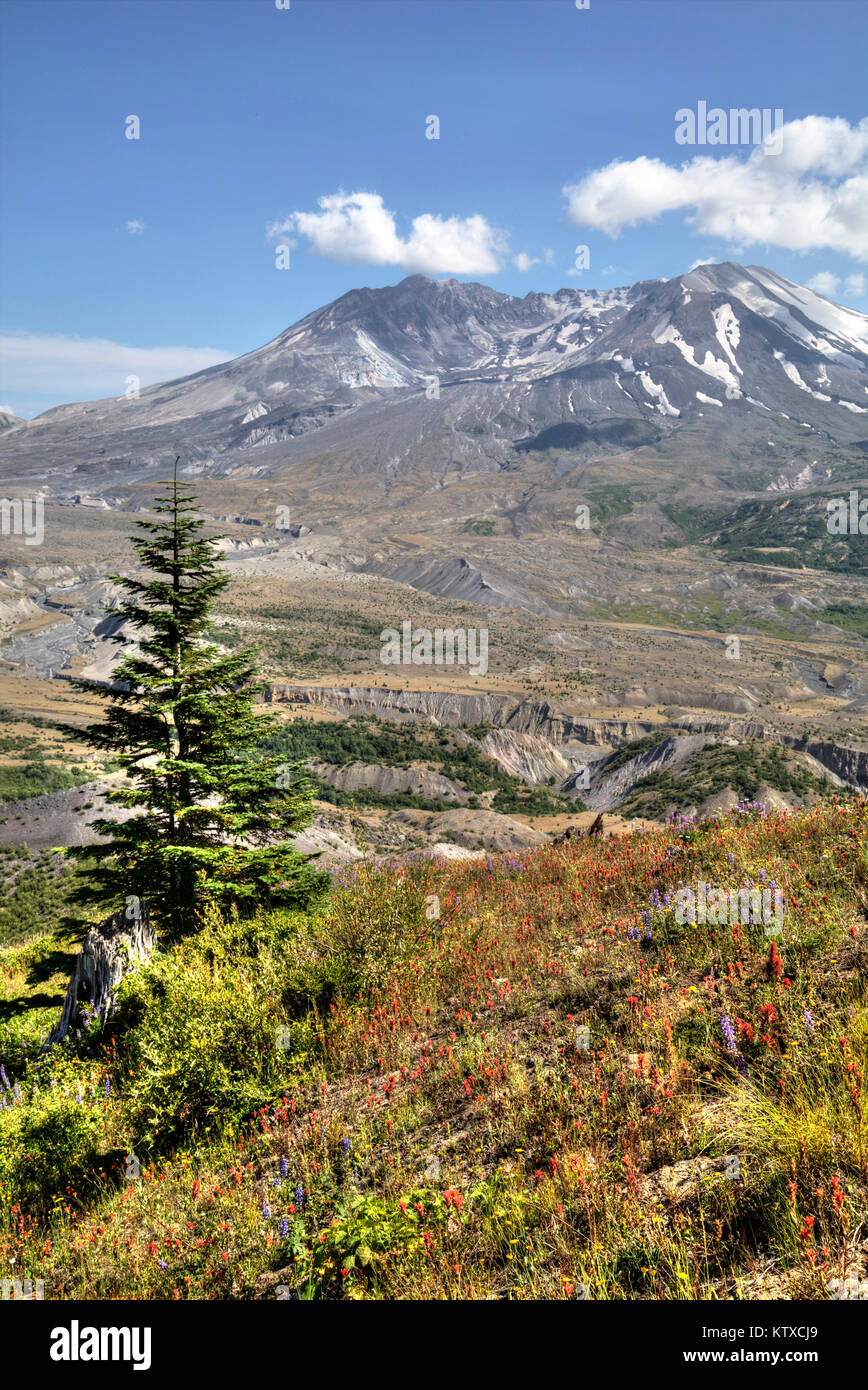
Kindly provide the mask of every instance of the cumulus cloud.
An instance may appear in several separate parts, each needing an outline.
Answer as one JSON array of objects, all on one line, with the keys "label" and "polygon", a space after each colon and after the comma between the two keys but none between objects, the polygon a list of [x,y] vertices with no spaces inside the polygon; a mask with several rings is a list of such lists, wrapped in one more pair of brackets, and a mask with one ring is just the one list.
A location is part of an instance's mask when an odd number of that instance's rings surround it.
[{"label": "cumulus cloud", "polygon": [[866,294],[866,274],[859,272],[842,278],[834,273],[827,271],[821,271],[806,282],[807,287],[827,297],[832,297],[836,295],[842,285],[846,294],[853,297],[860,297]]},{"label": "cumulus cloud", "polygon": [[130,234],[135,235],[142,234],[146,227],[145,223],[137,219],[132,219],[127,221],[126,226],[126,231]]},{"label": "cumulus cloud", "polygon": [[783,125],[781,153],[773,154],[755,146],[750,153],[701,154],[677,166],[645,155],[631,161],[617,160],[563,189],[572,222],[617,236],[623,228],[655,219],[663,213],[684,210],[689,224],[699,233],[748,246],[760,243],[798,251],[829,249],[868,260],[868,117],[852,127],[842,118],[810,116]]},{"label": "cumulus cloud", "polygon": [[693,261],[689,266],[690,271],[694,270],[700,267],[714,263],[713,258],[700,258]]},{"label": "cumulus cloud", "polygon": [[526,272],[536,265],[540,263],[540,257],[532,257],[523,252],[515,256],[514,261],[515,267],[521,272]]},{"label": "cumulus cloud", "polygon": [[840,277],[830,272],[824,271],[818,273],[805,282],[807,287],[824,296],[833,296],[840,286]]},{"label": "cumulus cloud", "polygon": [[83,339],[59,335],[21,333],[0,334],[0,372],[3,393],[59,397],[81,400],[124,395],[126,377],[131,374],[138,376],[142,387],[195,372],[229,359],[234,353],[211,348],[171,347],[137,348],[102,339]]},{"label": "cumulus cloud", "polygon": [[384,207],[382,196],[375,193],[346,193],[342,192],[318,198],[319,212],[297,211],[267,226],[269,238],[276,242],[295,231],[307,238],[314,252],[336,262],[394,265],[413,273],[491,274],[499,272],[507,247],[505,234],[490,226],[483,216],[445,218],[432,214],[422,214],[413,219],[409,236],[403,239],[398,233],[395,215]]}]

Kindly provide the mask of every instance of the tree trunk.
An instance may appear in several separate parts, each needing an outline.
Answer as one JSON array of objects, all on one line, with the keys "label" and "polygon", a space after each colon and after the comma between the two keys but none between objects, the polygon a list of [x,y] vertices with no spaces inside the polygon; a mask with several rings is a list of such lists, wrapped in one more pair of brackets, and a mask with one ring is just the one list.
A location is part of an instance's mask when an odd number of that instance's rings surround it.
[{"label": "tree trunk", "polygon": [[59,1022],[44,1043],[40,1055],[65,1038],[70,1030],[77,1025],[81,1006],[87,1006],[91,1019],[98,1014],[104,1022],[113,1011],[116,991],[123,977],[151,955],[156,946],[156,932],[150,923],[146,908],[136,904],[134,917],[127,917],[128,908],[122,910],[99,925],[89,927],[75,962]]}]

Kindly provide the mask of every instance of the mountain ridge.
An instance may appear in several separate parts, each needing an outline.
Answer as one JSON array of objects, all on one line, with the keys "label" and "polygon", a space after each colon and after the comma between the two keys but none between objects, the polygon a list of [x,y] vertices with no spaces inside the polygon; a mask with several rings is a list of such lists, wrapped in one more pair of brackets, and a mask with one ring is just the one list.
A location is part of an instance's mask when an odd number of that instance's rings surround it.
[{"label": "mountain ridge", "polygon": [[175,451],[200,472],[247,460],[266,473],[310,454],[347,449],[346,423],[351,422],[374,467],[396,454],[402,467],[413,450],[409,439],[438,432],[452,438],[462,459],[478,453],[473,436],[481,431],[506,451],[552,427],[578,421],[591,425],[608,418],[645,418],[664,428],[705,419],[711,408],[717,437],[764,430],[763,414],[802,423],[819,438],[849,446],[868,437],[868,316],[836,304],[762,267],[724,263],[604,291],[564,288],[517,298],[479,283],[409,276],[393,286],[355,289],[303,317],[261,348],[187,376],[143,388],[137,396],[63,405],[3,432],[4,471],[39,472],[47,453],[62,447],[78,470],[101,475],[104,456],[152,474]]}]

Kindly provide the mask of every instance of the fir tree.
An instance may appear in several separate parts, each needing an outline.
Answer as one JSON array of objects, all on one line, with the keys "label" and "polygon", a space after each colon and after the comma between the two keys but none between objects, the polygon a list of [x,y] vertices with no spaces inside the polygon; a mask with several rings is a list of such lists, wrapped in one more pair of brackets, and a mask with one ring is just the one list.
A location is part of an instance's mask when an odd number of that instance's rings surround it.
[{"label": "fir tree", "polygon": [[255,652],[249,647],[227,655],[209,639],[214,601],[230,582],[212,537],[205,537],[190,488],[177,482],[177,459],[173,477],[153,509],[159,521],[136,521],[141,535],[130,537],[145,573],[142,577],[111,576],[125,596],[106,612],[134,626],[139,645],[117,662],[111,687],[100,692],[109,704],[103,721],[84,730],[90,745],[113,756],[126,775],[125,784],[111,791],[108,799],[135,812],[129,819],[103,818],[94,822],[104,841],[69,851],[72,857],[95,861],[76,897],[80,903],[127,904],[127,916],[138,910],[131,898],[145,905],[162,933],[174,936],[194,928],[207,901],[249,913],[261,905],[307,908],[322,894],[327,877],[285,839],[311,822],[312,790],[300,766],[256,756],[273,718],[253,711],[263,684],[255,682]]}]

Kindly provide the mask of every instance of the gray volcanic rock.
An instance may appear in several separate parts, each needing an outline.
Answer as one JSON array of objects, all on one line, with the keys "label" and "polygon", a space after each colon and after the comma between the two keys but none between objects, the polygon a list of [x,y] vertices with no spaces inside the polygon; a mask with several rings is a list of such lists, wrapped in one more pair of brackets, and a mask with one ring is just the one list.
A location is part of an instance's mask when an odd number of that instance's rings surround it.
[{"label": "gray volcanic rock", "polygon": [[470,799],[470,794],[449,778],[424,769],[391,767],[356,762],[338,767],[320,763],[311,763],[311,769],[332,787],[349,793],[364,789],[374,790],[382,794],[409,793],[425,799],[435,799],[464,803]]},{"label": "gray volcanic rock", "polygon": [[[570,289],[515,298],[478,284],[411,276],[394,287],[355,290],[301,320],[262,348],[179,380],[145,388],[138,397],[62,406],[1,431],[5,476],[50,475],[53,489],[77,473],[74,492],[94,498],[108,486],[154,478],[179,451],[189,472],[257,476],[309,458],[352,457],[359,471],[407,472],[425,438],[442,444],[444,470],[457,460],[492,471],[518,449],[615,450],[633,448],[689,424],[720,447],[727,440],[735,456],[747,438],[764,438],[783,421],[782,445],[792,443],[792,422],[806,422],[817,438],[855,445],[868,438],[868,319],[759,266],[706,265],[679,277],[605,291]],[[805,478],[805,459],[783,477],[792,487]]]}]

